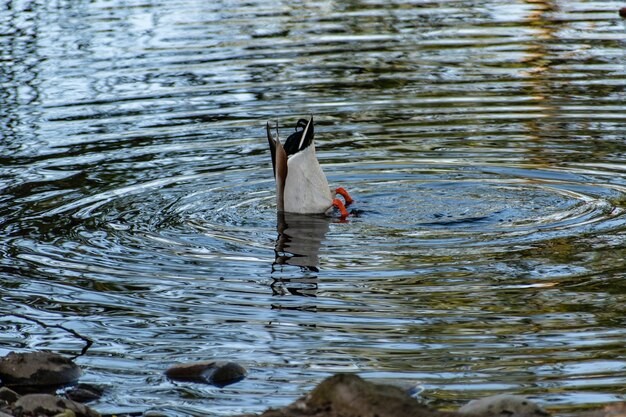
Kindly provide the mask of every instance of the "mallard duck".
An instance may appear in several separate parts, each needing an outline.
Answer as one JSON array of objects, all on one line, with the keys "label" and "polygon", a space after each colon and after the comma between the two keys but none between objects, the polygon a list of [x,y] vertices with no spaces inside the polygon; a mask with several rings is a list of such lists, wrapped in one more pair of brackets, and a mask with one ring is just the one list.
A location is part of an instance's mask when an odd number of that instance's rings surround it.
[{"label": "mallard duck", "polygon": [[[277,134],[276,140],[272,135],[269,122],[266,127],[276,185],[277,209],[283,212],[304,214],[327,213],[335,206],[340,212],[343,219],[349,215],[345,207],[353,202],[348,192],[343,188],[337,188],[332,192],[316,156],[314,142],[314,127],[313,116],[309,120],[299,119],[296,125],[295,132],[288,137],[283,147]],[[335,197],[339,194],[344,197],[345,203],[340,199]]]}]

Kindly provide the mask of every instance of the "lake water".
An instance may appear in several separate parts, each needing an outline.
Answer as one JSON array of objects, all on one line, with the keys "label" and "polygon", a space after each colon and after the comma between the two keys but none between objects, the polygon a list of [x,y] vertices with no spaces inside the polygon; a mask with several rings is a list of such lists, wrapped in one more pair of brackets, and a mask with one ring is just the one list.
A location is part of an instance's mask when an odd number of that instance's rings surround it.
[{"label": "lake water", "polygon": [[[626,22],[617,15],[623,1],[544,0],[348,1],[169,1],[145,0],[3,1],[0,11],[0,353],[46,349],[72,356],[80,354],[88,337],[94,344],[75,360],[86,370],[81,381],[105,386],[105,395],[91,406],[106,414],[157,410],[171,416],[235,414],[288,404],[333,372],[351,372],[373,380],[413,387],[423,402],[448,409],[480,396],[505,392],[523,394],[564,413],[626,398]],[[264,123],[278,120],[283,139],[292,132],[297,119],[315,115],[318,156],[332,185],[346,187],[355,198],[354,214],[343,223],[337,218],[276,216],[273,179]],[[213,359],[238,361],[249,369],[248,379],[225,388],[167,381],[162,372],[173,363]]]}]

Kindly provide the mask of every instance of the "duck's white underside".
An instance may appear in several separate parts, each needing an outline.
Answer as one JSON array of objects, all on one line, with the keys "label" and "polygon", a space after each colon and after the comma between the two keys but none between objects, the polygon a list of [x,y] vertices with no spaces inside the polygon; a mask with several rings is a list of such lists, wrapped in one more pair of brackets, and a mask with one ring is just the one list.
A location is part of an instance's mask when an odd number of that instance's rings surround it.
[{"label": "duck's white underside", "polygon": [[292,213],[308,214],[317,213],[326,213],[332,206],[332,196],[327,179],[320,166],[316,156],[314,144],[312,144],[305,149],[289,157],[287,163],[288,168],[286,181],[284,191],[284,211]]}]

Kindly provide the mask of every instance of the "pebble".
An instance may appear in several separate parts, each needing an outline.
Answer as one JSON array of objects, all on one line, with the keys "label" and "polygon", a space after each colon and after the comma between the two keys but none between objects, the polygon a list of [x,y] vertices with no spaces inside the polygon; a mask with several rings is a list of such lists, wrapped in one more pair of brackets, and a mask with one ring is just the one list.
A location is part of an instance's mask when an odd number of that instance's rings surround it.
[{"label": "pebble", "polygon": [[72,383],[77,381],[81,374],[80,368],[70,360],[58,354],[47,352],[38,352],[18,353],[12,352],[0,359],[0,378],[5,386],[58,386]]},{"label": "pebble", "polygon": [[247,373],[246,369],[242,366],[234,362],[218,361],[203,361],[191,363],[173,365],[164,374],[170,379],[178,381],[208,383],[219,387],[223,387],[240,381],[246,377]]}]

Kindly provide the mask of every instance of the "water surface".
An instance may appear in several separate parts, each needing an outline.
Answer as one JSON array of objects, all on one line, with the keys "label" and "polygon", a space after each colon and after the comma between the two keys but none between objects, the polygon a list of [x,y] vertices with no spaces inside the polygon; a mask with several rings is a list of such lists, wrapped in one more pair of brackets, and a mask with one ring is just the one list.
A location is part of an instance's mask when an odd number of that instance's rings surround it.
[{"label": "water surface", "polygon": [[[333,372],[353,372],[374,380],[415,387],[424,403],[452,408],[476,397],[503,392],[524,394],[565,413],[626,397],[626,266],[626,186],[625,23],[618,18],[619,1],[313,1],[309,2],[215,1],[81,1],[0,1],[0,353],[44,349],[77,356],[90,338],[94,344],[75,360],[86,370],[82,381],[103,385],[107,393],[93,406],[104,414],[158,410],[169,415],[226,415],[286,405]],[[332,185],[346,187],[356,199],[350,219],[276,216],[271,165],[264,129],[266,120],[279,121],[282,138],[291,132],[298,118],[316,115],[317,152]],[[208,359],[235,360],[250,369],[246,381],[224,388],[169,382],[162,373],[172,363]]]}]

